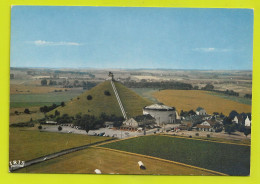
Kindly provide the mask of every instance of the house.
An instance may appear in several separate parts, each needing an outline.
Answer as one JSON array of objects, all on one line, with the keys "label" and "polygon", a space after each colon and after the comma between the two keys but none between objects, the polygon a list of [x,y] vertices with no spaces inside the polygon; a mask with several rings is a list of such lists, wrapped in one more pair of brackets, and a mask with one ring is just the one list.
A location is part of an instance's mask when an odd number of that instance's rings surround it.
[{"label": "house", "polygon": [[196,114],[199,115],[206,115],[207,114],[204,108],[200,107],[199,106],[196,110]]},{"label": "house", "polygon": [[125,127],[129,127],[136,128],[138,127],[138,122],[133,118],[131,118],[123,122],[123,125],[125,125]]},{"label": "house", "polygon": [[245,120],[245,125],[246,127],[250,127],[251,125],[251,121],[248,116],[247,116]]},{"label": "house", "polygon": [[212,132],[215,131],[213,127],[214,123],[215,122],[211,121],[207,120],[209,121],[205,121],[200,124],[196,125],[196,129],[200,131],[208,131]]},{"label": "house", "polygon": [[104,123],[107,128],[113,128],[114,124],[114,122],[106,122]]},{"label": "house", "polygon": [[134,117],[124,121],[123,124],[120,128],[121,130],[125,130],[136,131],[140,126],[143,127],[148,127],[152,125],[156,124],[156,120],[152,116],[148,114],[149,115],[142,115]]},{"label": "house", "polygon": [[238,117],[236,115],[232,121],[233,122],[237,124],[238,124]]}]

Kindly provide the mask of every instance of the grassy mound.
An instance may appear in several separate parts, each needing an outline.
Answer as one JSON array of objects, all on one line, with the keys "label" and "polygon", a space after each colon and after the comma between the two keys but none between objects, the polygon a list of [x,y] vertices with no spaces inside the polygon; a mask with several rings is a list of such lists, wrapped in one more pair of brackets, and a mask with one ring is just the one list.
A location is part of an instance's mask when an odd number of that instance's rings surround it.
[{"label": "grassy mound", "polygon": [[[92,115],[99,116],[103,112],[109,115],[113,114],[117,116],[122,116],[120,108],[110,82],[111,81],[105,81],[88,91],[75,98],[70,101],[66,102],[64,107],[59,107],[47,114],[54,114],[54,111],[57,110],[61,113],[61,115],[66,113],[70,115],[75,115],[79,113]],[[122,85],[121,83],[115,82],[116,87],[128,117],[131,117],[142,114],[142,108],[147,105],[152,103],[144,99],[137,94],[133,91]]]}]

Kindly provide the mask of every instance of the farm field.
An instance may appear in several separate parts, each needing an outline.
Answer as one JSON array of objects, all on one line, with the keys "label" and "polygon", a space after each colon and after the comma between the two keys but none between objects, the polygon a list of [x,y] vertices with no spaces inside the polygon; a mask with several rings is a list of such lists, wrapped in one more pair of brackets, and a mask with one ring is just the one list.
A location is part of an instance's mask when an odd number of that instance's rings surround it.
[{"label": "farm field", "polygon": [[79,95],[84,91],[82,90],[70,90],[72,91],[62,92],[55,92],[40,94],[11,94],[10,97],[10,106],[11,108],[20,107],[29,107],[38,106],[51,105],[54,103],[59,104],[63,101],[65,102]]},{"label": "farm field", "polygon": [[96,137],[84,135],[76,134],[53,133],[47,132],[40,132],[37,127],[29,128],[13,128],[9,127],[9,146],[10,144],[9,153],[9,160],[22,160],[27,161],[39,157],[66,149],[70,148],[84,145],[92,143],[105,140],[110,138],[104,137]]},{"label": "farm field", "polygon": [[[100,169],[103,174],[150,174],[173,175],[213,175],[212,173],[193,168],[191,168],[175,164],[138,156],[115,152],[114,151],[106,150],[95,148],[90,148],[72,153],[34,165],[18,170],[15,172],[24,173],[94,173],[94,169]],[[137,162],[141,160],[145,165],[147,170],[139,170]]]},{"label": "farm field", "polygon": [[[15,84],[11,84],[10,87],[10,94],[41,94],[53,92],[56,90],[60,90],[64,91],[65,90],[64,88],[48,86],[39,86],[31,85]],[[26,82],[28,81],[23,81]]]},{"label": "farm field", "polygon": [[241,175],[245,176],[249,175],[250,171],[250,146],[245,146],[210,142],[191,139],[187,139],[172,137],[161,136],[155,135],[157,136],[146,136],[115,142],[102,145],[100,146],[104,147],[142,154],[161,158],[174,161],[216,171],[230,175]]},{"label": "farm field", "polygon": [[179,113],[181,110],[188,111],[192,109],[195,111],[198,107],[203,107],[206,111],[207,113],[212,114],[213,112],[217,112],[221,113],[221,112],[225,115],[229,115],[229,114],[232,110],[236,110],[239,113],[245,112],[246,113],[251,112],[251,105],[244,104],[228,99],[223,98],[219,96],[213,95],[206,91],[196,90],[163,90],[153,93],[154,97],[159,101],[165,104],[165,105],[172,106],[176,108]]}]

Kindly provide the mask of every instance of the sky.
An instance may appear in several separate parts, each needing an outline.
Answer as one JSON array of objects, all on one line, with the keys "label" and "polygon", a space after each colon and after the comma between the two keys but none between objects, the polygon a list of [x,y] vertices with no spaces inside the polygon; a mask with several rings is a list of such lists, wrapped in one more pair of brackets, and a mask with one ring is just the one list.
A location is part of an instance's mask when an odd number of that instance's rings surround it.
[{"label": "sky", "polygon": [[13,6],[11,12],[11,67],[37,67],[60,68],[113,68],[136,69],[140,68],[181,69],[222,70],[252,70],[253,40],[253,9],[206,9],[184,8],[163,8],[119,7],[75,7],[41,6]]}]

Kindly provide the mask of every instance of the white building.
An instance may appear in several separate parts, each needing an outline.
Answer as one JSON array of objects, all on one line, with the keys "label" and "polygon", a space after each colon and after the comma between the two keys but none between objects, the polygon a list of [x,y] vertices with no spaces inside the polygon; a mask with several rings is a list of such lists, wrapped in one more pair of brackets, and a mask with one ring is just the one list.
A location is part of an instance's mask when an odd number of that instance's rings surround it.
[{"label": "white building", "polygon": [[199,106],[196,110],[196,114],[199,115],[206,115],[207,114],[204,108],[200,107]]},{"label": "white building", "polygon": [[131,127],[136,128],[138,127],[138,123],[139,122],[135,121],[136,120],[132,118],[130,119],[129,119],[123,122],[123,125]]},{"label": "white building", "polygon": [[147,106],[143,108],[143,114],[145,115],[149,114],[154,118],[155,118],[156,123],[159,125],[173,123],[177,122],[176,121],[176,113],[175,108],[160,104],[152,104],[154,105]]},{"label": "white building", "polygon": [[246,127],[251,126],[251,122],[249,118],[248,119],[248,115],[247,118],[245,120],[245,126],[248,126]]},{"label": "white building", "polygon": [[233,120],[233,123],[234,121],[237,125],[238,123],[238,119],[236,115]]}]

